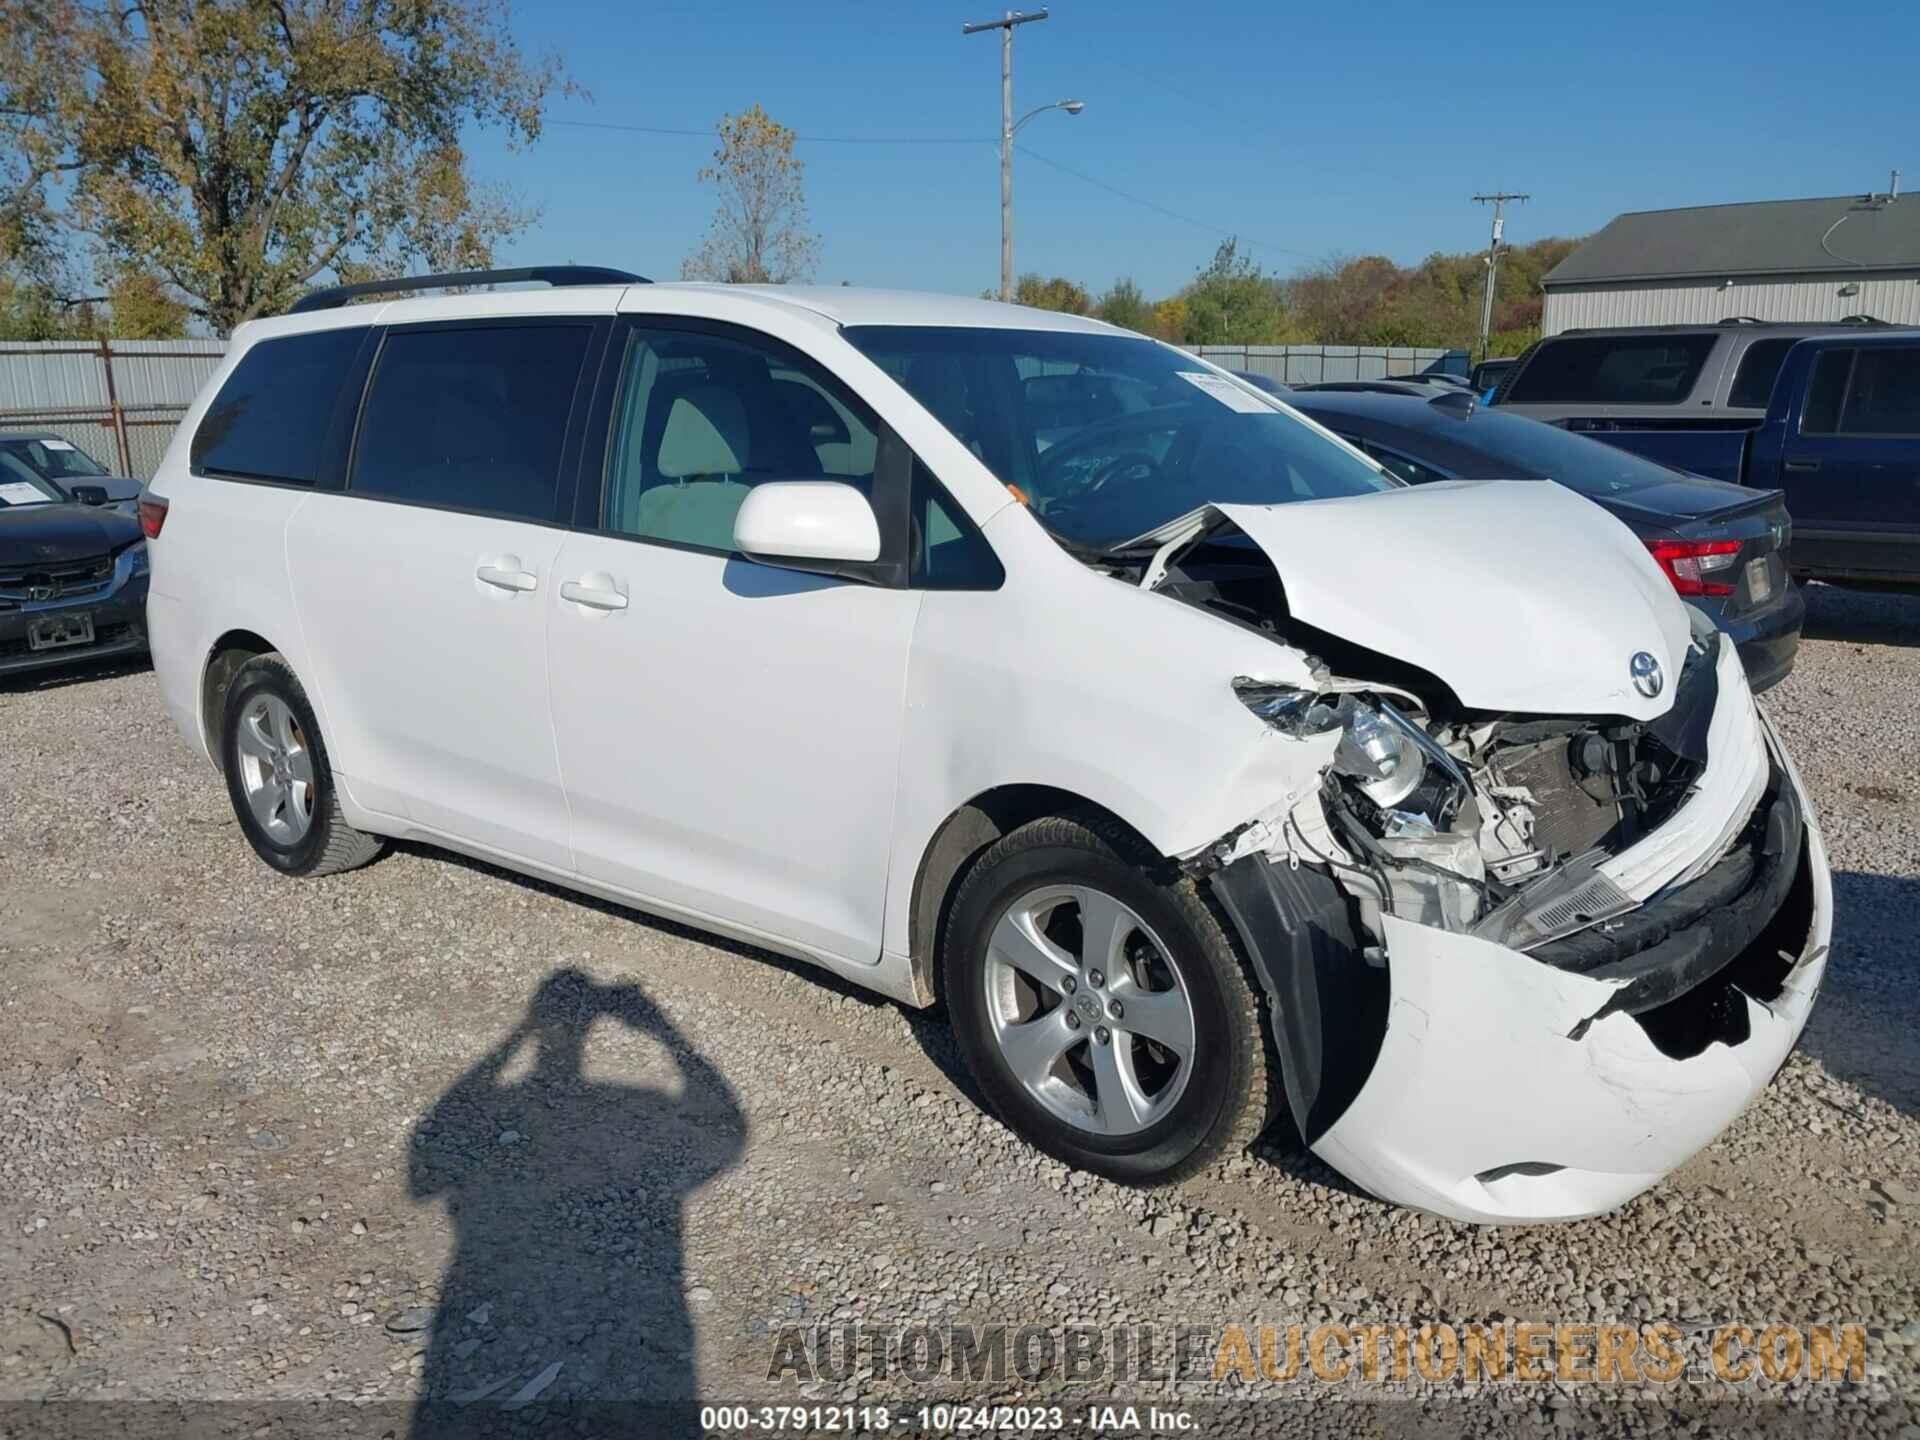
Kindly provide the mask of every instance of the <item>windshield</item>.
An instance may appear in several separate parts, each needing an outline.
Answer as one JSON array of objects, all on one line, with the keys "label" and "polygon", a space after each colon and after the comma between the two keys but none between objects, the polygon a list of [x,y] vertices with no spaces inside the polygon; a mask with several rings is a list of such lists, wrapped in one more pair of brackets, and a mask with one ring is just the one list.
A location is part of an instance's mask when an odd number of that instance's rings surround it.
[{"label": "windshield", "polygon": [[64,502],[69,498],[59,486],[36,471],[16,448],[26,442],[0,442],[0,509]]},{"label": "windshield", "polygon": [[1089,549],[1111,548],[1207,503],[1265,504],[1355,495],[1396,488],[1399,483],[1300,421],[1273,400],[1156,341],[1115,335],[967,328],[866,326],[846,329],[846,338],[898,381],[1002,481],[1024,497],[1043,524],[1065,540]]},{"label": "windshield", "polygon": [[1615,496],[1650,485],[1671,483],[1677,475],[1673,469],[1596,439],[1572,433],[1546,423],[1512,415],[1503,415],[1496,408],[1476,407],[1457,439],[1493,460],[1513,467],[1517,473],[1551,479],[1570,489],[1589,496]]},{"label": "windshield", "polygon": [[23,466],[42,478],[58,481],[74,478],[106,476],[109,472],[83,450],[65,440],[48,437],[0,439],[0,456],[16,463],[4,466],[10,475],[15,473],[16,465]]}]

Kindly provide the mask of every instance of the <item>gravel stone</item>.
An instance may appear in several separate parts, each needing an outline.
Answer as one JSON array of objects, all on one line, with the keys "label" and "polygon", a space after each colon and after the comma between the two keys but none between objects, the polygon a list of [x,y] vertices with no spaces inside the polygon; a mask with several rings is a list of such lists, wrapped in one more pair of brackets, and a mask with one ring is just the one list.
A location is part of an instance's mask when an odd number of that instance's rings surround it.
[{"label": "gravel stone", "polygon": [[[1920,1385],[1920,1025],[1920,599],[1814,587],[1799,668],[1764,701],[1808,782],[1833,859],[1837,921],[1828,979],[1801,1046],[1745,1115],[1675,1176],[1613,1214],[1570,1225],[1477,1229],[1379,1204],[1300,1149],[1282,1128],[1176,1190],[1140,1192],[1069,1171],[1026,1148],[974,1105],[943,1019],[905,1011],[804,966],[417,845],[323,882],[289,882],[256,861],[237,832],[220,778],[173,733],[150,671],[127,668],[0,683],[0,1293],[0,1399],[486,1400],[488,1407],[618,1398],[899,1403],[936,1398],[1162,1402],[1317,1392],[1201,1380],[954,1388],[867,1360],[805,1386],[766,1378],[781,1326],[1032,1325],[1173,1325],[1501,1323],[1860,1323],[1870,1328],[1865,1384],[1751,1390],[1841,1431],[1899,1436]],[[1658,1434],[1685,1398],[1742,1399],[1691,1379],[1669,1388],[1482,1386],[1474,1413],[1487,1433]],[[1460,1413],[1462,1388],[1413,1379],[1337,1389],[1336,1399],[1407,1398],[1403,1430]],[[1372,1429],[1337,1406],[1289,1408],[1285,1426],[1328,1435]],[[1673,1417],[1686,1433],[1746,1433],[1742,1424]],[[1250,1415],[1206,1434],[1275,1433]]]}]

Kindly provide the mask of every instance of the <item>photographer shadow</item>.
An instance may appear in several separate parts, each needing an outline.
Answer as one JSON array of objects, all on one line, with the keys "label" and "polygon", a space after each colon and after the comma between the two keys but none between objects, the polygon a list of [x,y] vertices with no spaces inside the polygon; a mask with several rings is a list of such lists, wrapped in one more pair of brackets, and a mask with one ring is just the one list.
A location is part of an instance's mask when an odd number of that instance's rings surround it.
[{"label": "photographer shadow", "polygon": [[[457,1237],[430,1334],[412,1433],[416,1437],[515,1433],[588,1423],[663,1437],[696,1431],[695,1331],[684,1275],[683,1207],[689,1193],[735,1164],[743,1147],[747,1123],[732,1088],[682,1037],[636,985],[603,986],[579,971],[563,968],[542,982],[520,1024],[441,1096],[414,1134],[409,1179],[415,1199],[442,1198]],[[582,1066],[589,1031],[603,1017],[659,1042],[680,1083],[659,1087],[590,1079]]]}]

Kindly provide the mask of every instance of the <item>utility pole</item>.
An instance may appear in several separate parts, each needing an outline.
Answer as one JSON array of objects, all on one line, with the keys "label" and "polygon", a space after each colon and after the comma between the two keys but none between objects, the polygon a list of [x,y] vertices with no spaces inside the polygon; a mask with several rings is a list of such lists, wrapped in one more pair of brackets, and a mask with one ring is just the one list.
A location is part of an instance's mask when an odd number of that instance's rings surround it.
[{"label": "utility pole", "polygon": [[1511,192],[1488,193],[1472,196],[1474,202],[1493,206],[1490,244],[1486,264],[1486,274],[1478,358],[1485,359],[1487,355],[1497,273],[1498,256],[1502,247],[1504,224],[1504,207],[1509,202],[1525,202],[1531,197],[1527,194]]},{"label": "utility pole", "polygon": [[1012,147],[1014,130],[1012,76],[1012,40],[1014,26],[1048,19],[1048,11],[1044,8],[1034,12],[1008,12],[999,20],[963,23],[963,35],[999,29],[1002,37],[1001,217],[1001,301],[1011,301],[1013,297],[1012,196]]}]

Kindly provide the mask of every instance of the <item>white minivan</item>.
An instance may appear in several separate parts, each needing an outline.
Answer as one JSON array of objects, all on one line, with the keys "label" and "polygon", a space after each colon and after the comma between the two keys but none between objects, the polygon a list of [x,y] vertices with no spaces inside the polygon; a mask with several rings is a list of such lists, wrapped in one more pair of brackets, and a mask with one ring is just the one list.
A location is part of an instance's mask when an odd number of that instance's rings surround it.
[{"label": "white minivan", "polygon": [[[651,284],[621,273],[561,267],[338,288],[242,328],[140,503],[152,568],[148,623],[162,694],[181,732],[215,763],[254,850],[286,875],[323,876],[373,860],[389,837],[415,838],[806,959],[912,1007],[944,1003],[982,1096],[1026,1140],[1075,1166],[1140,1183],[1181,1176],[1251,1139],[1282,1108],[1315,1153],[1376,1195],[1457,1218],[1503,1220],[1591,1215],[1635,1196],[1703,1147],[1768,1083],[1801,1032],[1824,971],[1832,922],[1829,866],[1808,800],[1735,655],[1617,520],[1554,484],[1405,485],[1279,400],[1182,351],[1092,320],[970,299],[839,289]],[[470,288],[532,278],[548,289]]]}]

